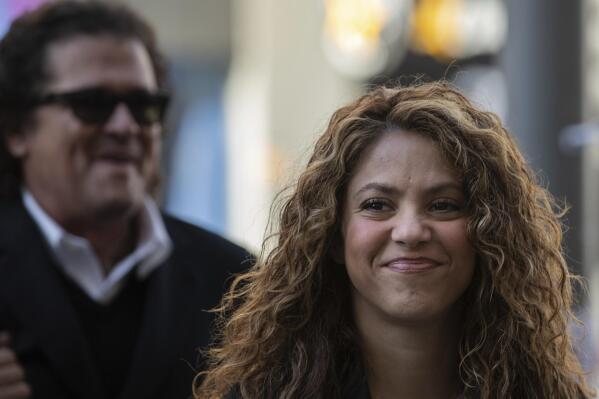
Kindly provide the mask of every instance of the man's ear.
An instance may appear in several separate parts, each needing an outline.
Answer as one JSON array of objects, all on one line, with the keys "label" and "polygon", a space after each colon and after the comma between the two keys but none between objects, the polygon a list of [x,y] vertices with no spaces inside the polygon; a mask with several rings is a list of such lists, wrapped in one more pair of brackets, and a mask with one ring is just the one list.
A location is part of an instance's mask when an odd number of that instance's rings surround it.
[{"label": "man's ear", "polygon": [[10,132],[5,139],[6,146],[10,154],[14,157],[20,159],[24,158],[28,152],[28,143],[26,135],[24,134]]}]

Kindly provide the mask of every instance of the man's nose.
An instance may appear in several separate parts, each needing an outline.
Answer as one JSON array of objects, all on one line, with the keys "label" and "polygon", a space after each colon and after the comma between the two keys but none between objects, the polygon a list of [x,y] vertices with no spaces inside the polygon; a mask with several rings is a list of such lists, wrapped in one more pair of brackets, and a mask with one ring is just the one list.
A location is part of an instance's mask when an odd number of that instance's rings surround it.
[{"label": "man's nose", "polygon": [[121,102],[116,105],[108,120],[104,125],[104,129],[107,133],[120,135],[140,133],[141,127],[134,117],[129,108],[126,104]]},{"label": "man's nose", "polygon": [[406,209],[399,212],[393,219],[393,223],[391,234],[391,238],[393,241],[410,248],[414,248],[423,243],[430,241],[432,236],[432,231],[425,217],[415,210],[410,210]]}]

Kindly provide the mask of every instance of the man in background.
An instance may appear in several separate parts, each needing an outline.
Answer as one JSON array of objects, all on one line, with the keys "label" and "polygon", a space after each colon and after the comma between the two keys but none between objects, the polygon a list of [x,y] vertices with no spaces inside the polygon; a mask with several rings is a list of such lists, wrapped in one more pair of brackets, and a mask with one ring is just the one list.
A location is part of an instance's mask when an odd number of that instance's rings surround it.
[{"label": "man in background", "polygon": [[156,398],[189,398],[199,347],[209,344],[211,316],[206,310],[217,306],[229,275],[246,267],[247,252],[215,235],[161,213],[150,195],[157,187],[162,139],[162,124],[169,98],[165,90],[165,69],[150,26],[131,11],[114,3],[66,1],[49,3],[17,19],[0,43],[0,344],[0,398]]}]

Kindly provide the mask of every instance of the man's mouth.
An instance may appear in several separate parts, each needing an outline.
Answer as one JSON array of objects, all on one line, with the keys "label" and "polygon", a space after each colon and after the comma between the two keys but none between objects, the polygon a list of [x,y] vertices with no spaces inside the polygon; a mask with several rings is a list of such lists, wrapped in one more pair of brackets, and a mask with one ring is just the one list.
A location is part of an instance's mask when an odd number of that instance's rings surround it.
[{"label": "man's mouth", "polygon": [[139,158],[132,154],[124,153],[108,153],[100,155],[95,158],[100,161],[107,162],[123,164],[128,163],[137,163]]}]

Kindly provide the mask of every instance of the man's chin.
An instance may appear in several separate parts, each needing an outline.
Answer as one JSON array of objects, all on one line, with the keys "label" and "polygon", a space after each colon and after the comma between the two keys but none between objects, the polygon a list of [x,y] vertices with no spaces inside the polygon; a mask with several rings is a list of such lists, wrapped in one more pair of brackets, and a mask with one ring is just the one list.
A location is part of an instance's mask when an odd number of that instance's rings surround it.
[{"label": "man's chin", "polygon": [[108,221],[123,218],[134,217],[139,213],[143,206],[143,195],[138,195],[134,196],[128,195],[122,195],[118,196],[112,196],[108,198],[103,198],[99,202],[97,198],[94,208],[96,217],[100,221]]}]

